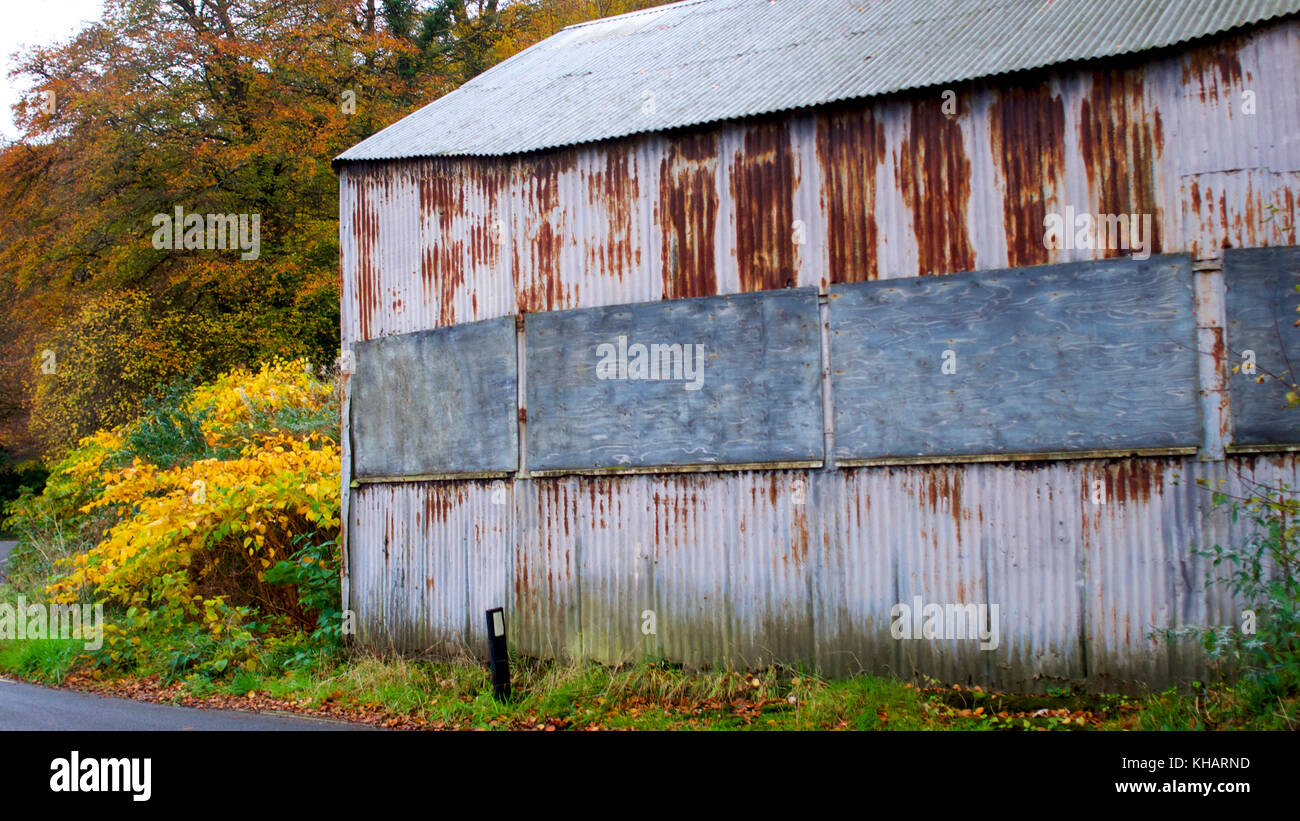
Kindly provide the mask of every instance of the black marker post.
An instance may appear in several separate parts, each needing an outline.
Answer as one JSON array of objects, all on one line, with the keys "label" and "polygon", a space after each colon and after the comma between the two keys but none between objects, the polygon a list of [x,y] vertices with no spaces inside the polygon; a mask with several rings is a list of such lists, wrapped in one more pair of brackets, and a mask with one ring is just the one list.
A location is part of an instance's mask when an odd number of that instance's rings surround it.
[{"label": "black marker post", "polygon": [[489,640],[489,654],[494,696],[498,701],[504,702],[510,699],[510,676],[505,624],[503,607],[486,611],[486,616]]}]

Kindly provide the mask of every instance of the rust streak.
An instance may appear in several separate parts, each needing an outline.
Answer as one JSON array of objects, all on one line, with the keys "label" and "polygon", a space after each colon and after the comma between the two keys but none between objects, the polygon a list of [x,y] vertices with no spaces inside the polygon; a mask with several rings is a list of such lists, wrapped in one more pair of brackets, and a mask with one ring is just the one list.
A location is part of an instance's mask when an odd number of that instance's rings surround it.
[{"label": "rust streak", "polygon": [[817,124],[817,149],[824,185],[829,261],[829,283],[842,283],[874,280],[878,278],[877,257],[878,230],[874,214],[877,171],[884,155],[885,140],[883,123],[876,121],[869,109],[855,109],[821,116]]},{"label": "rust streak", "polygon": [[379,303],[379,271],[374,262],[374,256],[379,240],[379,222],[377,209],[371,199],[371,182],[367,176],[358,175],[354,182],[355,197],[352,218],[357,251],[357,307],[359,323],[359,340],[372,339],[373,312]]},{"label": "rust streak", "polygon": [[1126,459],[1110,464],[1106,470],[1106,501],[1124,505],[1149,503],[1153,493],[1159,495],[1163,487],[1163,475],[1166,465],[1165,460]]},{"label": "rust streak", "polygon": [[587,176],[588,202],[594,213],[605,213],[604,229],[595,236],[586,237],[586,262],[588,271],[599,271],[604,276],[622,281],[626,276],[635,275],[639,261],[639,248],[634,240],[635,208],[639,195],[639,186],[631,147],[616,145],[605,148],[605,167]]},{"label": "rust streak", "polygon": [[660,166],[659,222],[661,227],[663,297],[669,299],[714,295],[717,291],[714,256],[715,228],[719,202],[716,184],[717,146],[716,133],[709,132],[673,138],[668,144]]},{"label": "rust streak", "polygon": [[1063,187],[1065,168],[1065,117],[1062,97],[1053,94],[1046,83],[1027,88],[1015,87],[999,91],[990,112],[990,130],[994,155],[1000,162],[1005,185],[1003,206],[1008,265],[1013,267],[1051,263],[1051,253],[1043,241],[1044,220],[1050,208],[1056,208],[1055,193]]},{"label": "rust streak", "polygon": [[1243,72],[1239,55],[1245,39],[1241,36],[1234,36],[1189,52],[1181,72],[1182,86],[1190,88],[1194,84],[1199,90],[1199,99],[1204,103],[1215,103],[1222,99],[1233,99],[1232,89],[1241,87],[1243,83]]},{"label": "rust streak", "polygon": [[[1156,191],[1155,169],[1162,151],[1163,130],[1158,110],[1144,110],[1142,74],[1138,69],[1113,69],[1092,72],[1092,88],[1081,104],[1079,135],[1093,214],[1148,214],[1152,216],[1152,236],[1148,238],[1151,253],[1161,252],[1159,227],[1161,222]],[[1097,251],[1100,257],[1126,256],[1131,251],[1121,248],[1108,248]]]},{"label": "rust streak", "polygon": [[[807,512],[808,504],[793,505],[792,526],[794,530],[794,539],[792,555],[796,562],[801,565],[806,563],[808,555],[810,537]],[[795,480],[802,483],[806,494],[809,484],[805,475],[801,475]]]},{"label": "rust streak", "polygon": [[569,231],[560,193],[560,180],[576,166],[577,152],[571,150],[542,155],[522,163],[519,171],[524,200],[522,234],[514,243],[514,268],[516,272],[517,308],[520,313],[556,310],[574,306],[569,303],[570,296],[565,294],[562,287],[561,254]]},{"label": "rust streak", "polygon": [[896,170],[904,201],[913,214],[913,228],[918,250],[918,275],[946,274],[972,270],[975,266],[975,256],[967,229],[966,216],[970,200],[970,162],[965,152],[959,119],[943,114],[940,102],[926,100],[912,103],[910,137],[897,158]]},{"label": "rust streak", "polygon": [[745,130],[743,149],[735,153],[731,177],[731,193],[735,211],[736,257],[741,292],[784,288],[793,285],[797,279],[793,237],[794,159],[786,121],[777,121],[752,126]]}]

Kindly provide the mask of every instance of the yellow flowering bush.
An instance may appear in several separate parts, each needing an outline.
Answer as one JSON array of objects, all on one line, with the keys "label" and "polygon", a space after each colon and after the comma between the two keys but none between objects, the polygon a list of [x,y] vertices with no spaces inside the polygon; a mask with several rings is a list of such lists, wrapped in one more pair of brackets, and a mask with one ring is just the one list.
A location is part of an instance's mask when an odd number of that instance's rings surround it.
[{"label": "yellow flowering bush", "polygon": [[[76,514],[109,524],[92,547],[59,561],[59,574],[45,590],[58,603],[93,600],[124,608],[126,616],[106,637],[116,654],[139,642],[138,632],[153,625],[198,627],[214,637],[229,636],[253,618],[261,625],[310,632],[325,607],[301,601],[305,595],[283,580],[298,577],[284,565],[331,564],[320,545],[334,555],[340,516],[338,413],[332,385],[316,377],[304,361],[275,361],[255,370],[237,369],[174,397],[129,425],[88,436],[52,470],[50,486],[80,489]],[[301,549],[308,536],[314,549]]]},{"label": "yellow flowering bush", "polygon": [[[105,466],[125,445],[119,432],[101,431],[82,439],[77,447],[51,466],[43,490],[37,493],[25,492],[8,505],[5,526],[19,536],[23,548],[37,547],[33,549],[20,549],[9,562],[9,584],[17,586],[30,595],[36,595],[58,558],[85,550],[97,542],[111,521],[105,514],[88,515],[81,510],[96,498],[102,487],[100,478]],[[25,554],[31,554],[31,561],[25,563],[18,560]]]},{"label": "yellow flowering bush", "polygon": [[101,487],[100,477],[106,464],[123,447],[124,442],[120,433],[113,431],[100,431],[82,439],[76,449],[68,453],[52,467],[44,492],[41,497],[51,515],[63,518],[73,518],[95,495]]},{"label": "yellow flowering bush", "polygon": [[[75,601],[86,584],[120,602],[142,604],[148,599],[150,580],[179,570],[190,570],[191,588],[176,591],[187,596],[202,588],[219,592],[235,580],[258,587],[261,571],[287,555],[295,533],[337,531],[339,525],[338,448],[334,442],[312,433],[304,441],[277,435],[243,449],[235,459],[205,459],[164,470],[136,459],[130,466],[103,475],[104,491],[83,512],[105,507],[128,512],[93,549],[72,559],[69,573],[48,589],[57,601]],[[269,590],[244,591],[279,610],[286,609]]]},{"label": "yellow flowering bush", "polygon": [[242,369],[223,374],[213,381],[194,390],[189,405],[190,412],[204,415],[202,429],[209,445],[216,446],[250,441],[245,431],[260,420],[286,410],[316,410],[332,398],[332,386],[316,378],[306,363],[300,360],[290,362],[280,361],[262,367],[256,374]]}]

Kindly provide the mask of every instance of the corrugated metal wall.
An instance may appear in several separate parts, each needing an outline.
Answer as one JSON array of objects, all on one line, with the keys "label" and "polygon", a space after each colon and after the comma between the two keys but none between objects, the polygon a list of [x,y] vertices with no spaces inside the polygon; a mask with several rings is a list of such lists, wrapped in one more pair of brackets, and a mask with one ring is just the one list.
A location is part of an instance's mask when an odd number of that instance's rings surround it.
[{"label": "corrugated metal wall", "polygon": [[[1300,154],[1300,27],[1290,21],[1147,62],[1112,63],[956,88],[957,115],[945,115],[941,90],[839,109],[505,159],[448,159],[346,164],[340,170],[344,343],[518,313],[811,285],[1079,260],[1127,252],[1045,249],[1042,217],[1049,212],[1153,214],[1155,252],[1209,253],[1218,248],[1295,244]],[[1227,478],[1237,470],[1295,482],[1293,456],[1232,456],[1225,462],[1162,459],[590,478],[372,485],[352,489],[347,510],[351,603],[360,616],[362,641],[418,648],[466,639],[483,644],[482,610],[505,602],[521,650],[617,661],[646,651],[693,663],[807,660],[836,673],[861,667],[1033,688],[1041,676],[1090,677],[1095,686],[1119,690],[1195,672],[1198,655],[1168,652],[1145,636],[1153,628],[1210,618],[1231,621],[1229,603],[1206,597],[1186,546],[1226,535],[1188,477]],[[969,640],[944,644],[890,640],[889,607],[916,594],[931,602],[989,601],[1002,605],[1003,643],[997,652],[978,652]],[[1108,486],[1107,505],[1088,502],[1094,478]],[[655,610],[657,634],[641,633],[643,610]],[[807,499],[801,507],[790,500],[800,481]]]},{"label": "corrugated metal wall", "polygon": [[[1159,629],[1207,623],[1239,624],[1240,614],[1228,595],[1203,586],[1207,565],[1188,550],[1243,538],[1247,524],[1213,508],[1200,479],[1236,495],[1251,482],[1300,483],[1295,454],[1260,454],[1211,463],[1176,457],[1005,464],[925,465],[860,469],[550,478],[497,484],[481,481],[363,485],[352,492],[352,583],[363,643],[412,649],[486,646],[481,612],[503,603],[509,610],[512,641],[525,653],[617,663],[653,655],[702,666],[803,662],[834,674],[868,670],[1031,690],[1086,676],[1098,690],[1123,690],[1205,674],[1198,652],[1176,652],[1151,635]],[[999,648],[985,653],[972,640],[900,641],[890,638],[890,607],[916,596],[928,603],[990,603],[999,605]],[[654,633],[645,633],[647,611],[653,611]]]},{"label": "corrugated metal wall", "polygon": [[1297,244],[1294,227],[1300,179],[1300,26],[1290,21],[1150,63],[1030,76],[1020,83],[957,87],[956,116],[943,114],[941,90],[839,110],[502,159],[438,159],[347,164],[340,167],[344,342],[512,314],[778,288],[1031,265],[1120,255],[1126,252],[1044,248],[1043,215],[1071,206],[1079,213],[1151,213],[1157,238],[1151,252],[1206,252],[1217,248]]}]

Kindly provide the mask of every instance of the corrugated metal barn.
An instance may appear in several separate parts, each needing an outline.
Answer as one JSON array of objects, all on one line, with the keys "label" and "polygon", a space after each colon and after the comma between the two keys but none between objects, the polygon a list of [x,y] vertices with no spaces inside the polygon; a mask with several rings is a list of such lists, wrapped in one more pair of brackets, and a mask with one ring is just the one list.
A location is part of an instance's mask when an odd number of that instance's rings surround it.
[{"label": "corrugated metal barn", "polygon": [[[1294,312],[1300,263],[1295,230],[1300,164],[1300,1],[858,0],[691,0],[562,30],[339,156],[343,343],[356,362],[345,400],[344,503],[345,595],[365,644],[415,650],[486,645],[484,609],[505,606],[512,644],[527,654],[618,662],[650,656],[697,665],[808,664],[830,675],[865,670],[1031,690],[1072,679],[1102,690],[1134,690],[1204,673],[1200,651],[1157,638],[1164,627],[1238,622],[1240,605],[1204,582],[1206,566],[1189,548],[1244,537],[1196,480],[1239,490],[1252,481],[1297,483],[1299,433],[1276,382],[1231,372],[1245,352],[1276,373],[1300,354]],[[953,629],[923,638],[896,636],[896,605],[987,606],[992,642]]]}]

